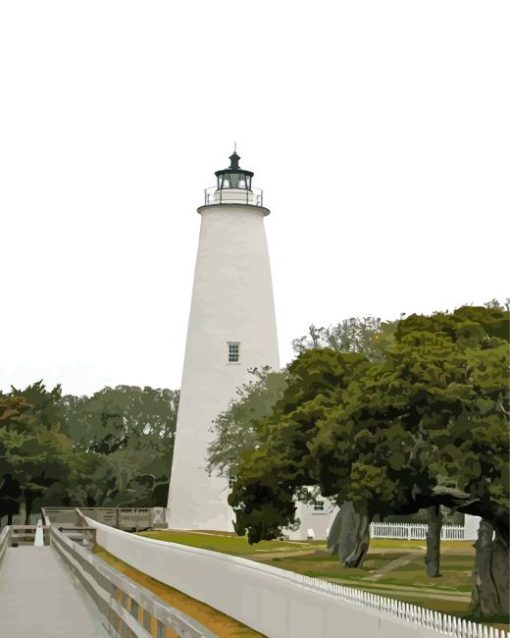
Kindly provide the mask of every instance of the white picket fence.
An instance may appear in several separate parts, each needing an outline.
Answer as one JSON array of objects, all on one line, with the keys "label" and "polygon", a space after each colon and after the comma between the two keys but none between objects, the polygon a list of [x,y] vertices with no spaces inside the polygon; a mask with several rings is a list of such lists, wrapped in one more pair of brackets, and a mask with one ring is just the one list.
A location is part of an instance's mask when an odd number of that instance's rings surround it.
[{"label": "white picket fence", "polygon": [[374,610],[382,616],[387,614],[416,628],[421,627],[441,634],[458,638],[510,638],[510,634],[504,630],[469,621],[421,607],[372,594],[352,588],[339,585],[326,581],[291,572],[295,580],[312,589],[318,589],[329,593],[358,607]]},{"label": "white picket fence", "polygon": [[[372,523],[370,526],[370,538],[376,538],[399,539],[414,540],[425,540],[428,528],[427,524],[388,523]],[[441,531],[441,540],[465,540],[464,526],[447,525],[443,525]]]}]

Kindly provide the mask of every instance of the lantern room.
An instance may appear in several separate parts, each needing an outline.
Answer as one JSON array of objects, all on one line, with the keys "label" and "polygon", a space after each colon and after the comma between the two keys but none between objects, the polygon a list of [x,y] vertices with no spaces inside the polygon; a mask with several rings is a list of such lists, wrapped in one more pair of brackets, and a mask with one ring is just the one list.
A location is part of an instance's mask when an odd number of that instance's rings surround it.
[{"label": "lantern room", "polygon": [[240,168],[239,163],[240,157],[234,149],[234,153],[230,157],[230,165],[228,168],[214,172],[217,178],[217,190],[236,189],[251,191],[251,183],[254,173]]}]

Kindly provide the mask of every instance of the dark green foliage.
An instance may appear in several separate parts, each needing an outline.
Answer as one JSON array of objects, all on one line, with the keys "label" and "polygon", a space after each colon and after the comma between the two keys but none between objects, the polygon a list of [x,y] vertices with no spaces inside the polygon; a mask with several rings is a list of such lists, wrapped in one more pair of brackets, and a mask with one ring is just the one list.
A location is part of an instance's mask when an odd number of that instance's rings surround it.
[{"label": "dark green foliage", "polygon": [[292,342],[295,353],[300,354],[309,349],[328,348],[344,353],[353,352],[362,354],[372,361],[384,360],[384,351],[392,341],[397,322],[383,322],[378,318],[369,316],[362,318],[354,318],[346,319],[336,325],[327,327],[317,327],[311,324],[308,334]]},{"label": "dark green foliage", "polygon": [[[251,542],[269,538],[270,530],[276,537],[280,527],[294,524],[295,505],[293,497],[299,493],[303,499],[309,500],[314,496],[302,489],[306,486],[317,485],[319,481],[316,464],[310,453],[310,443],[317,434],[318,422],[336,406],[350,379],[370,365],[362,355],[351,353],[342,353],[327,349],[317,350],[305,350],[288,368],[286,375],[286,385],[281,397],[274,403],[271,415],[258,422],[256,427],[260,442],[257,447],[241,455],[238,476],[230,501],[234,508],[237,518],[237,528],[240,534],[246,529]],[[257,502],[264,512],[258,511]],[[254,520],[255,524],[251,525],[249,520]]]},{"label": "dark green foliage", "polygon": [[279,536],[282,522],[292,520],[296,506],[293,501],[293,491],[285,484],[275,484],[264,477],[260,477],[260,480],[253,480],[253,475],[249,481],[242,480],[237,481],[233,491],[228,500],[233,506],[242,500],[243,508],[236,509],[236,519],[234,523],[235,531],[242,537],[247,531],[248,543],[252,544],[265,540],[270,540]]},{"label": "dark green foliage", "polygon": [[216,471],[220,474],[233,476],[237,474],[237,464],[244,453],[255,448],[259,441],[258,427],[261,422],[272,413],[273,405],[280,399],[287,384],[287,374],[283,372],[275,372],[268,368],[263,370],[256,369],[250,370],[253,380],[238,390],[238,399],[230,404],[229,409],[219,415],[214,421],[212,429],[217,436],[209,449],[209,472]]},{"label": "dark green foliage", "polygon": [[[350,500],[362,516],[408,514],[442,505],[460,512],[481,516],[496,532],[495,544],[485,555],[498,558],[500,575],[493,604],[488,602],[483,583],[478,583],[478,596],[485,613],[499,613],[508,608],[508,570],[500,569],[509,548],[509,447],[508,428],[509,402],[508,367],[509,313],[493,303],[485,307],[465,306],[451,313],[437,313],[431,316],[413,315],[398,322],[384,338],[384,348],[375,352],[372,345],[380,327],[374,324],[372,332],[353,323],[354,338],[346,341],[346,350],[360,349],[362,353],[342,352],[327,347],[332,333],[311,331],[311,343],[304,339],[296,360],[287,368],[287,385],[282,396],[262,420],[252,425],[258,435],[256,447],[242,451],[237,467],[237,480],[229,500],[236,513],[238,534],[247,532],[251,542],[277,535],[281,527],[294,523],[293,498],[307,499],[303,487],[314,486],[339,504]],[[497,573],[495,567],[479,573]]]},{"label": "dark green foliage", "polygon": [[[167,390],[126,386],[107,387],[88,398],[64,397],[67,429],[74,443],[76,467],[69,489],[70,498],[74,502],[94,506],[132,506],[165,505],[166,501],[178,403],[178,392]],[[94,480],[88,480],[86,476],[92,476]]]},{"label": "dark green foliage", "polygon": [[0,396],[0,493],[2,497],[0,501],[1,515],[16,513],[20,502],[24,505],[27,518],[30,514],[35,500],[44,496],[55,483],[66,481],[70,474],[70,459],[72,443],[61,430],[62,422],[62,412],[59,408],[60,390],[59,385],[48,393],[41,381],[21,391],[14,389],[8,396]]},{"label": "dark green foliage", "polygon": [[[381,515],[416,512],[420,508],[441,504],[484,517],[504,534],[508,535],[508,313],[496,308],[463,307],[451,314],[438,313],[429,317],[414,315],[399,322],[393,341],[386,349],[384,361],[372,361],[360,354],[344,353],[325,348],[304,350],[288,368],[287,386],[281,399],[275,402],[271,415],[257,424],[259,440],[257,449],[243,452],[238,472],[241,482],[253,475],[259,480],[266,467],[268,484],[278,480],[296,495],[299,487],[318,484],[322,493],[341,503],[348,499],[358,507]],[[242,509],[241,500],[234,491],[233,504]]]},{"label": "dark green foliage", "polygon": [[166,501],[179,393],[168,390],[122,386],[104,389],[90,397],[61,396],[60,386],[48,392],[41,381],[21,391],[13,388],[9,395],[0,395],[0,516],[16,514],[23,503],[28,517],[34,505],[140,506],[165,505]]}]

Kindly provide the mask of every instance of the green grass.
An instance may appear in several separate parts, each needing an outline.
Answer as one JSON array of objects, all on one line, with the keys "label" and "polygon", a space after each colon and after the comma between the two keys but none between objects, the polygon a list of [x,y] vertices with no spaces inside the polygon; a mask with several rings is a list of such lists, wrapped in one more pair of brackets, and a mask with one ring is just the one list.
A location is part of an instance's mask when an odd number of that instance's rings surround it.
[{"label": "green grass", "polygon": [[[426,545],[426,540],[372,539],[370,542],[370,547],[372,550],[379,549],[385,549],[413,551],[414,550],[425,549]],[[471,554],[474,556],[473,541],[441,541],[441,549],[444,550],[459,552],[463,554]]]},{"label": "green grass", "polygon": [[[472,571],[475,556],[472,543],[467,541],[447,541],[441,543],[441,577],[429,578],[425,571],[425,541],[378,539],[371,540],[370,548],[362,568],[356,569],[344,569],[336,556],[327,553],[325,541],[302,542],[280,541],[264,541],[255,545],[249,545],[246,538],[229,535],[209,534],[169,531],[141,532],[140,535],[152,538],[249,558],[277,567],[309,576],[343,583],[349,586],[438,611],[464,617],[469,617],[469,596],[472,585]],[[375,574],[388,568],[389,564],[403,556],[409,562],[392,569],[376,580],[370,580]],[[497,618],[493,625],[509,630],[508,624]]]},{"label": "green grass", "polygon": [[378,539],[372,539],[370,542],[370,547],[373,549],[405,549],[408,551],[415,549],[419,549],[425,546],[425,541],[418,540],[414,540],[406,541],[408,540]]},{"label": "green grass", "polygon": [[[471,572],[473,560],[470,556],[461,561],[458,555],[443,555],[441,563],[441,578],[428,578],[425,572],[424,554],[410,558],[410,562],[393,569],[386,574],[379,578],[374,582],[409,587],[428,587],[432,588],[447,587],[451,591],[465,592],[471,590]],[[279,567],[311,576],[322,578],[334,578],[350,580],[359,580],[370,577],[384,569],[393,561],[403,556],[406,552],[381,554],[370,552],[365,560],[363,567],[358,569],[345,569],[334,556],[321,552],[303,556],[274,557],[270,560],[263,560],[273,564],[277,563]]]},{"label": "green grass", "polygon": [[309,549],[314,546],[309,543],[300,543],[280,541],[263,541],[257,544],[249,545],[246,538],[235,536],[221,536],[217,534],[200,534],[188,532],[160,531],[156,532],[140,532],[138,535],[164,541],[177,543],[218,552],[234,555],[252,555],[260,553],[282,551],[296,551]]}]

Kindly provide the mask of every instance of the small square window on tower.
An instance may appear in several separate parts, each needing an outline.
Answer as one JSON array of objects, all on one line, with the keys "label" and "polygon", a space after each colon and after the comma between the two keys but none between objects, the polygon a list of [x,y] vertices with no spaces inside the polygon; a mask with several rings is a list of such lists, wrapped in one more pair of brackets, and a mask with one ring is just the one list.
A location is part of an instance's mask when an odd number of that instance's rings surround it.
[{"label": "small square window on tower", "polygon": [[240,358],[240,342],[228,342],[228,363],[235,363],[239,362]]}]

